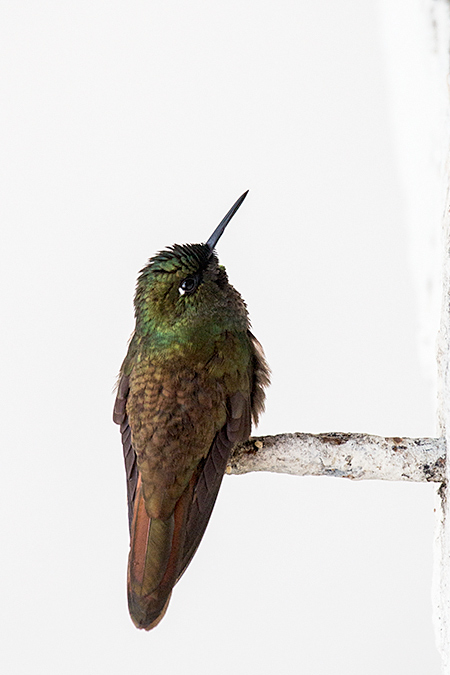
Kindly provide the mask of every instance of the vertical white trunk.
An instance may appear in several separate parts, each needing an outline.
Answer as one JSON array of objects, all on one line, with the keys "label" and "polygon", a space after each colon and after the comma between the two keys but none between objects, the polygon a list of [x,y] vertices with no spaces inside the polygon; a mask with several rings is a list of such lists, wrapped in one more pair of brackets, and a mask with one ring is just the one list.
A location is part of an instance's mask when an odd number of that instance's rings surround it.
[{"label": "vertical white trunk", "polygon": [[[433,346],[438,330],[438,363],[437,376],[439,433],[450,448],[450,161],[450,98],[449,94],[450,72],[450,0],[380,0],[381,15],[385,41],[386,68],[391,90],[392,115],[399,162],[408,212],[408,224],[411,234],[411,259],[419,301],[421,325],[420,347],[427,374],[431,374]],[[450,509],[448,487],[450,479],[450,464],[447,458],[446,469],[447,481],[438,492],[433,590],[434,619],[438,647],[441,653],[444,673],[450,675]]]},{"label": "vertical white trunk", "polygon": [[[437,344],[438,372],[438,422],[440,435],[444,438],[447,450],[446,469],[446,482],[441,487],[438,494],[436,513],[435,563],[433,588],[434,618],[437,642],[443,662],[443,674],[450,675],[450,511],[449,496],[450,464],[448,450],[450,446],[450,190],[450,114],[449,82],[450,68],[450,6],[448,0],[425,0],[425,19],[432,28],[432,60],[429,71],[430,80],[435,90],[432,101],[436,108],[430,122],[432,126],[430,130],[430,150],[435,161],[439,166],[439,176],[435,182],[439,191],[436,204],[439,208],[438,218],[440,227],[441,263],[441,316]],[[437,212],[433,209],[430,214],[430,218]]]}]

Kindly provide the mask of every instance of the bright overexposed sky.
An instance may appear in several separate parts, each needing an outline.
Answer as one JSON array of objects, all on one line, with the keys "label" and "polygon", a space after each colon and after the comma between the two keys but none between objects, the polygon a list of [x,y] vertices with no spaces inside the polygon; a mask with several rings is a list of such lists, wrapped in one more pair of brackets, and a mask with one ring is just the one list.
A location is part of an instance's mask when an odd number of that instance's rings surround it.
[{"label": "bright overexposed sky", "polygon": [[0,138],[2,239],[0,273],[3,468],[1,474],[2,545],[0,552],[0,671],[12,675],[117,675],[125,673],[287,675],[438,675],[439,667],[431,620],[431,594],[434,488],[428,484],[365,482],[259,474],[225,478],[203,543],[174,592],[165,620],[151,633],[136,631],[128,616],[125,593],[128,540],[125,482],[119,430],[112,422],[113,388],[133,325],[132,301],[137,273],[157,250],[174,243],[205,241],[233,202],[246,188],[251,191],[216,248],[221,262],[248,304],[254,332],[264,346],[273,375],[258,433],[347,431],[418,437],[436,435],[433,378],[419,359],[420,312],[409,250],[407,198],[396,145],[382,3],[231,0],[149,0],[18,0],[0,6]]}]

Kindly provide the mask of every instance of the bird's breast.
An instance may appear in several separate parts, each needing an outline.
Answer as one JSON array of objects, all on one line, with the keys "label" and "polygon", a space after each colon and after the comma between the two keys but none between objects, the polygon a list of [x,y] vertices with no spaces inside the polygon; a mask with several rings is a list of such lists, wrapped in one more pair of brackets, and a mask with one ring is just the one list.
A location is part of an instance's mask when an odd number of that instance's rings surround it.
[{"label": "bird's breast", "polygon": [[199,461],[207,454],[216,432],[226,421],[226,392],[222,382],[209,376],[206,369],[197,369],[178,363],[155,364],[149,359],[141,359],[133,370],[130,379],[130,391],[127,406],[127,410],[132,436],[132,443],[137,455],[138,466],[142,477],[147,509],[151,517],[164,517],[171,513],[176,502],[186,486]]}]

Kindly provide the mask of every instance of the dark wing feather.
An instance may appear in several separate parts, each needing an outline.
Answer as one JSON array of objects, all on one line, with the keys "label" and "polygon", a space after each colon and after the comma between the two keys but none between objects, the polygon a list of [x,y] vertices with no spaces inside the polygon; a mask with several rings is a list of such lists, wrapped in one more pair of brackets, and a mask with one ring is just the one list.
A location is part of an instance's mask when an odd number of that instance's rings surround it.
[{"label": "dark wing feather", "polygon": [[257,424],[259,416],[264,410],[264,403],[265,397],[264,390],[270,383],[270,369],[267,363],[262,346],[252,333],[248,330],[248,335],[252,348],[252,367],[251,371],[252,377],[252,388],[251,399],[252,417],[255,424]]},{"label": "dark wing feather", "polygon": [[131,534],[131,529],[138,476],[138,471],[136,459],[136,454],[132,445],[131,436],[131,432],[126,411],[126,406],[129,390],[129,376],[123,374],[119,381],[113,416],[113,421],[120,425],[126,474],[129,524]]},{"label": "dark wing feather", "polygon": [[228,399],[228,412],[226,424],[217,432],[207,456],[199,466],[191,504],[187,517],[185,541],[178,574],[178,580],[187,568],[200,543],[211,515],[224,474],[230,454],[235,444],[248,439],[251,429],[251,414],[249,398],[238,392]]}]

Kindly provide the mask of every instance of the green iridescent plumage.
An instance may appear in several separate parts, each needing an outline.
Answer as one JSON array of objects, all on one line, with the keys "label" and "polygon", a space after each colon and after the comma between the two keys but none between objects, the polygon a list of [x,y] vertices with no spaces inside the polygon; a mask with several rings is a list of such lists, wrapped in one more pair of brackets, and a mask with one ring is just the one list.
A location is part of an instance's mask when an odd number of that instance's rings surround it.
[{"label": "green iridescent plumage", "polygon": [[138,627],[149,629],[158,623],[166,609],[172,588],[190,561],[200,541],[210,516],[230,453],[235,443],[247,439],[250,433],[252,416],[255,422],[263,406],[263,387],[268,384],[268,371],[260,345],[250,332],[246,306],[240,295],[229,283],[225,269],[219,265],[212,248],[229,220],[242,201],[242,197],[230,211],[207,244],[176,245],[154,256],[139,275],[135,299],[136,327],[121,372],[114,415],[121,428],[127,474],[131,539],[128,581],[129,606],[132,619]]}]

